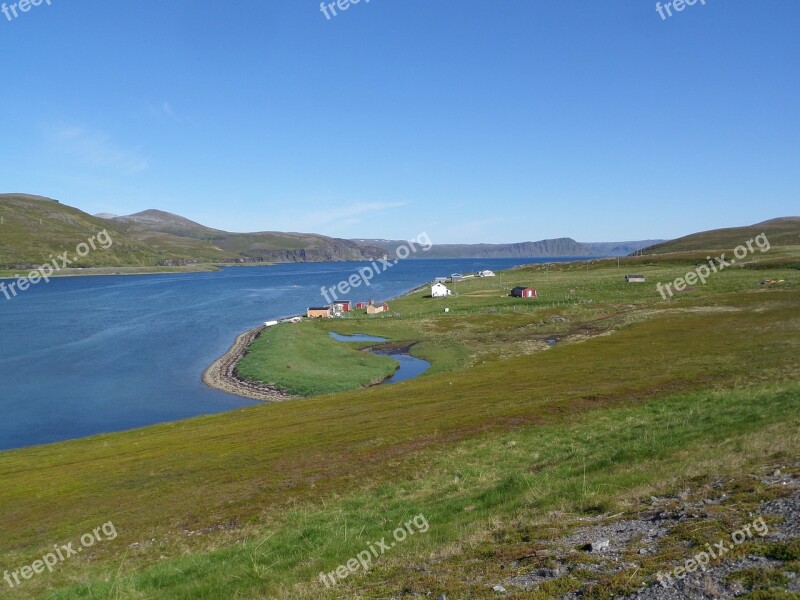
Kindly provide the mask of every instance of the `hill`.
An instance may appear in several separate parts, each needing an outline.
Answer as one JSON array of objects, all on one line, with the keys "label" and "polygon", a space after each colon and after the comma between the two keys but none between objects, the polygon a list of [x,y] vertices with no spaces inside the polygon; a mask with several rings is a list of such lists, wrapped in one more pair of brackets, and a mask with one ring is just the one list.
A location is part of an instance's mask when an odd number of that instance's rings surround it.
[{"label": "hill", "polygon": [[[503,244],[436,244],[429,252],[415,254],[410,257],[420,259],[445,258],[522,258],[545,257],[580,257],[625,256],[663,240],[587,243],[580,243],[571,238],[559,238],[530,242]],[[407,242],[396,240],[360,239],[355,241],[361,244],[381,247],[391,254],[395,254],[397,248]]]},{"label": "hill", "polygon": [[359,245],[347,240],[337,239],[315,234],[271,232],[247,233],[231,233],[207,227],[180,216],[157,210],[148,210],[132,215],[110,219],[113,223],[141,240],[171,251],[218,252],[234,262],[313,262],[370,260],[384,255],[384,251],[379,248]]},{"label": "hill", "polygon": [[684,252],[691,252],[699,250],[730,250],[762,233],[766,234],[772,246],[800,246],[800,216],[777,218],[748,226],[710,230],[689,235],[673,240],[651,246],[643,250],[643,254],[647,255]]},{"label": "hill", "polygon": [[161,211],[149,210],[129,216],[102,218],[47,198],[22,194],[0,194],[0,269],[17,269],[34,268],[47,260],[48,256],[75,249],[76,245],[106,229],[114,243],[108,250],[92,252],[72,265],[78,267],[128,266],[178,266],[205,263],[313,262],[360,260],[370,260],[384,255],[383,249],[359,245],[349,241],[313,234],[269,232],[251,233],[231,233],[206,227],[182,217]]}]

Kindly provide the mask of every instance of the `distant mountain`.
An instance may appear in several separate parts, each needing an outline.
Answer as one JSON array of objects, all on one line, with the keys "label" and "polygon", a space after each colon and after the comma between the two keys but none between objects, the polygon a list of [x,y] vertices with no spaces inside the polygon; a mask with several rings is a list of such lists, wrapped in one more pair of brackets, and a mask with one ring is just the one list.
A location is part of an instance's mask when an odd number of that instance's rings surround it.
[{"label": "distant mountain", "polygon": [[315,234],[271,232],[247,233],[231,233],[207,227],[183,217],[159,210],[152,209],[131,215],[114,218],[112,222],[138,239],[163,248],[175,251],[194,248],[198,251],[202,248],[206,252],[212,251],[224,256],[225,262],[315,262],[371,260],[383,256],[385,252],[381,248],[359,245],[348,240],[338,239]]},{"label": "distant mountain", "polygon": [[616,256],[626,256],[645,248],[664,242],[666,240],[644,240],[642,241],[608,242],[592,243],[583,243],[583,245],[590,249],[595,256],[615,257]]},{"label": "distant mountain", "polygon": [[800,246],[800,217],[795,216],[772,219],[750,226],[719,229],[696,233],[670,241],[651,246],[643,250],[643,254],[661,254],[679,252],[730,250],[754,238],[761,233],[766,234],[771,246]]},{"label": "distant mountain", "polygon": [[114,241],[108,250],[91,252],[73,265],[82,267],[105,266],[174,266],[209,263],[362,261],[378,258],[386,253],[381,248],[358,245],[350,241],[313,234],[269,232],[243,234],[226,232],[206,227],[177,215],[155,210],[150,210],[128,216],[100,218],[47,198],[22,194],[0,194],[0,269],[17,269],[34,268],[47,260],[48,256],[74,250],[78,244],[105,229]]},{"label": "distant mountain", "polygon": [[[554,239],[510,244],[442,244],[434,245],[429,252],[417,252],[409,257],[420,259],[443,258],[474,258],[478,259],[495,258],[577,257],[616,256],[624,256],[661,240],[597,243],[580,243],[571,238]],[[398,247],[408,242],[398,240],[360,239],[354,241],[360,244],[384,248],[390,255],[394,255]]]}]

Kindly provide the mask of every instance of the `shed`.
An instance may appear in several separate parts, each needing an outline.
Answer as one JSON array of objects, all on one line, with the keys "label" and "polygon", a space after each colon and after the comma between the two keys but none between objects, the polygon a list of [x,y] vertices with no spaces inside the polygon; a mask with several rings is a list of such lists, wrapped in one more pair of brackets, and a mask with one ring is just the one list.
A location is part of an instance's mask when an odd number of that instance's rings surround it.
[{"label": "shed", "polygon": [[519,286],[512,289],[511,296],[515,297],[528,298],[533,298],[538,297],[538,292],[534,289],[529,287]]},{"label": "shed", "polygon": [[645,281],[645,276],[643,275],[626,275],[625,278],[628,283],[644,283]]},{"label": "shed", "polygon": [[349,300],[341,300],[334,302],[333,307],[335,312],[350,312],[352,309],[352,302]]},{"label": "shed", "polygon": [[307,318],[330,318],[332,315],[332,311],[330,307],[326,306],[324,307],[311,307],[307,309]]},{"label": "shed", "polygon": [[372,303],[367,306],[367,314],[377,314],[385,312],[389,310],[389,306],[385,303],[377,305]]},{"label": "shed", "polygon": [[452,293],[450,289],[442,283],[435,283],[431,288],[431,296],[434,298],[440,298],[450,296]]}]

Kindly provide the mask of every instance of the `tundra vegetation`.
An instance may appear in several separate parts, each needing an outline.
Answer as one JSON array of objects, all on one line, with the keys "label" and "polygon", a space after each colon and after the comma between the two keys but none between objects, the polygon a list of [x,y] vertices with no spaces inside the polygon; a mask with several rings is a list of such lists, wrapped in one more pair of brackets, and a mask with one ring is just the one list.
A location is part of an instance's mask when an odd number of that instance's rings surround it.
[{"label": "tundra vegetation", "polygon": [[[492,587],[503,584],[509,598],[524,597],[513,579],[548,568],[552,575],[523,595],[527,598],[549,598],[580,590],[586,598],[608,598],[632,593],[747,522],[760,503],[790,493],[759,478],[779,465],[785,474],[800,474],[800,249],[773,243],[771,250],[664,301],[654,285],[674,280],[717,248],[613,260],[529,266],[454,285],[455,297],[432,300],[426,287],[391,302],[391,313],[278,326],[258,340],[242,370],[308,397],[132,431],[0,454],[0,569],[18,568],[98,522],[114,521],[119,537],[5,593],[21,598],[145,598],[149,599],[280,598],[498,597]],[[645,555],[631,551],[614,571],[597,570],[598,557],[576,548],[566,558],[555,556],[547,546],[585,522],[639,513],[656,498],[703,500],[723,490],[725,500],[710,504],[700,517],[680,524]],[[377,334],[433,364],[420,379],[389,386],[371,386],[372,374],[360,345],[344,348],[328,332]],[[750,539],[736,548],[735,557],[754,553],[783,563],[774,574],[741,570],[728,577],[753,597],[787,597],[785,571],[798,572],[797,541]],[[329,589],[320,584],[319,573],[332,570],[415,515],[424,514],[431,527]],[[327,394],[319,381],[329,373],[365,373],[366,377],[331,376],[342,391]],[[517,284],[537,288],[539,299],[511,299],[506,293]],[[628,284],[624,275],[645,274],[646,284]]]}]

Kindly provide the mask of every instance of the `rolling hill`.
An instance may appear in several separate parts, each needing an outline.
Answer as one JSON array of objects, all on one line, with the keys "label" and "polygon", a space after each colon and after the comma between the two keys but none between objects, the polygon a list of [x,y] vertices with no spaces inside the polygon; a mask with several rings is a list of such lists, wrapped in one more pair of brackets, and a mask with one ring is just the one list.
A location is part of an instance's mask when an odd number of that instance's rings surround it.
[{"label": "rolling hill", "polygon": [[92,252],[72,265],[80,267],[121,266],[178,266],[202,263],[318,262],[359,260],[371,260],[385,254],[381,248],[362,246],[349,241],[313,234],[268,232],[252,233],[231,233],[206,227],[182,217],[161,211],[149,210],[129,216],[115,217],[111,215],[93,216],[48,198],[23,194],[0,194],[0,269],[34,268],[47,260],[49,256],[73,250],[79,243],[106,229],[114,242],[108,250]]},{"label": "rolling hill", "polygon": [[692,252],[699,249],[710,250],[730,250],[762,233],[766,234],[772,246],[800,246],[800,217],[788,217],[776,218],[749,226],[711,230],[693,234],[651,246],[643,250],[643,254],[648,255],[687,252]]}]

